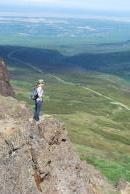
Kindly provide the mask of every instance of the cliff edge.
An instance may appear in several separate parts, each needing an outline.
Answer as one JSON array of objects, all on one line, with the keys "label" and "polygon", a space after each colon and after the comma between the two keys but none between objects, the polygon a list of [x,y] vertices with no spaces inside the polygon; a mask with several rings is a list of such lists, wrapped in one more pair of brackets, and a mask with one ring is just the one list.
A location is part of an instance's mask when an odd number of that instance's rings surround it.
[{"label": "cliff edge", "polygon": [[[12,97],[0,96],[0,176],[0,193],[3,194],[69,194],[112,194],[116,193],[113,187],[101,175],[95,168],[83,162],[82,163],[74,150],[63,124],[56,120],[56,118],[44,116],[39,123],[31,120],[32,114],[25,104],[18,101]],[[8,86],[6,89],[0,86],[0,93],[6,95],[11,95],[15,94],[11,90],[9,83],[8,72],[6,76],[5,65],[3,64],[1,69],[0,78],[4,79],[0,83],[5,83],[4,87]]]},{"label": "cliff edge", "polygon": [[[2,97],[1,95],[0,100],[0,174],[1,172],[0,181],[0,190],[2,194],[37,194],[41,193],[46,194],[106,194],[115,193],[114,190],[100,174],[100,173],[91,166],[81,161],[74,150],[72,145],[67,135],[67,133],[62,123],[53,118],[44,117],[39,124],[29,121],[30,115],[31,117],[31,112],[27,109],[25,105],[10,97]],[[7,101],[11,103],[7,104]]]}]

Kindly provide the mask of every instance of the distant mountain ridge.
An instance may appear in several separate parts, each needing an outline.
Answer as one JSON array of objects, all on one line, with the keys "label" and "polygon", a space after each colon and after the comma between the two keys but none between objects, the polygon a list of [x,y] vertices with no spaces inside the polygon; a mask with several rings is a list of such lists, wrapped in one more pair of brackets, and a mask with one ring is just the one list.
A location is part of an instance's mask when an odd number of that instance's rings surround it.
[{"label": "distant mountain ridge", "polygon": [[[80,69],[86,71],[95,71],[118,75],[122,76],[129,75],[130,69],[130,52],[128,51],[117,52],[105,53],[85,53],[72,56],[64,56],[57,51],[55,50],[45,49],[31,48],[27,47],[9,46],[0,46],[0,56],[4,57],[6,61],[10,64],[23,67],[27,65],[24,63],[28,63],[46,72],[62,72],[70,70]],[[18,62],[17,60],[19,60],[19,64]],[[20,63],[21,60],[21,65]]]}]

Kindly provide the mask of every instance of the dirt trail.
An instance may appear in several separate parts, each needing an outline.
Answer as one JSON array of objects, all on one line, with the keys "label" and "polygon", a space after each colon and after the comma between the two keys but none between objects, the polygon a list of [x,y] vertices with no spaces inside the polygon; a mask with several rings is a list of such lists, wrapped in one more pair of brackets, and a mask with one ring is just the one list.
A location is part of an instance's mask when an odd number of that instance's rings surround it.
[{"label": "dirt trail", "polygon": [[[78,87],[82,88],[91,92],[106,99],[110,101],[111,104],[119,105],[120,106],[129,111],[130,111],[130,108],[126,105],[118,101],[111,97],[109,97],[101,93],[90,88],[83,86],[79,86],[78,84]],[[77,84],[72,83],[74,82],[69,82],[64,80],[57,76],[49,74],[49,76],[54,78],[58,80],[59,81],[64,84],[73,85],[73,86]]]}]

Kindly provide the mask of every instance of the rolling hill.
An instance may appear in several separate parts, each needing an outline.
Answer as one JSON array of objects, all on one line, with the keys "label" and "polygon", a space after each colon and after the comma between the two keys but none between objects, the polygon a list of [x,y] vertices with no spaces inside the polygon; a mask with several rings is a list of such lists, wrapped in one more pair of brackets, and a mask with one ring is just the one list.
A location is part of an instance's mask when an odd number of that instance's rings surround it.
[{"label": "rolling hill", "polygon": [[25,47],[7,46],[0,46],[0,56],[4,58],[10,65],[18,67],[24,67],[30,66],[31,68],[33,67],[45,72],[52,72],[56,73],[60,72],[63,73],[69,71],[94,71],[99,72],[116,75],[120,76],[126,79],[129,79],[130,65],[130,51],[115,52],[103,53],[85,53],[72,56],[65,56],[55,50],[43,49]]}]

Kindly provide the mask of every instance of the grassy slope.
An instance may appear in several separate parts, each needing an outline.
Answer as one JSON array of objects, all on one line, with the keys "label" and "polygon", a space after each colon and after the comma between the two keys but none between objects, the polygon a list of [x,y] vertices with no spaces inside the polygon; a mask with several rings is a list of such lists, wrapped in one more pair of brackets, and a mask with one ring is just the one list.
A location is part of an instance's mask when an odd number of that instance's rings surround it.
[{"label": "grassy slope", "polygon": [[[130,130],[130,112],[124,108],[120,106],[116,105],[110,103],[111,101],[95,94],[90,91],[86,90],[79,85],[79,83],[84,86],[86,86],[109,96],[129,106],[130,106],[129,99],[130,95],[129,88],[129,84],[125,81],[119,77],[106,75],[104,74],[88,72],[89,73],[69,73],[62,75],[57,75],[68,81],[66,82],[54,78],[47,74],[39,74],[30,69],[22,69],[22,74],[17,67],[13,68],[11,66],[10,71],[12,75],[12,83],[15,88],[17,96],[20,100],[25,100],[33,107],[32,103],[29,99],[30,92],[35,80],[41,77],[47,81],[47,84],[45,94],[44,113],[50,114],[54,114],[57,118],[65,122],[70,137],[80,155],[81,159],[86,160],[90,163],[94,165],[111,181],[116,184],[120,177],[124,177],[125,179],[130,181],[130,137],[129,128]],[[75,84],[73,85],[71,84],[72,80]],[[70,84],[66,83],[70,80]]]}]

